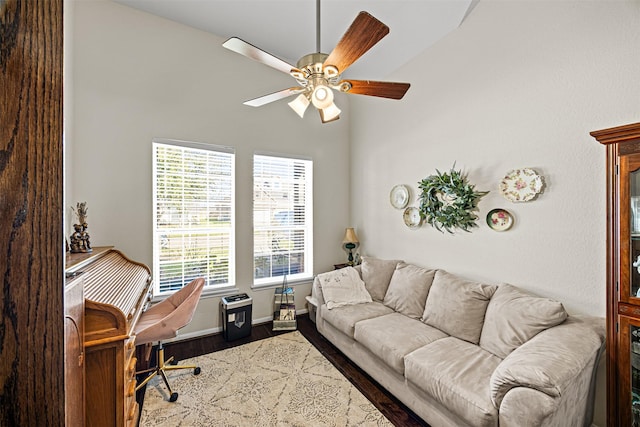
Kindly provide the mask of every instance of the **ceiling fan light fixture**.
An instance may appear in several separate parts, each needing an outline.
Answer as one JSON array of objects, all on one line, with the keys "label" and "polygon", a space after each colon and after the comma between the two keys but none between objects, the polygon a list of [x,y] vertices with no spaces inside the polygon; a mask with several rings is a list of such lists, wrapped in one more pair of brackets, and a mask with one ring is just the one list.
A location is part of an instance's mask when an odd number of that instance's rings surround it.
[{"label": "ceiling fan light fixture", "polygon": [[305,112],[310,103],[309,99],[308,99],[306,94],[301,94],[288,104],[302,119]]},{"label": "ceiling fan light fixture", "polygon": [[334,97],[333,92],[329,87],[322,84],[315,87],[311,96],[311,100],[314,106],[318,109],[324,109],[332,105]]},{"label": "ceiling fan light fixture", "polygon": [[339,114],[340,116],[341,111],[332,101],[331,104],[325,108],[319,109],[322,123],[327,123],[339,119]]}]

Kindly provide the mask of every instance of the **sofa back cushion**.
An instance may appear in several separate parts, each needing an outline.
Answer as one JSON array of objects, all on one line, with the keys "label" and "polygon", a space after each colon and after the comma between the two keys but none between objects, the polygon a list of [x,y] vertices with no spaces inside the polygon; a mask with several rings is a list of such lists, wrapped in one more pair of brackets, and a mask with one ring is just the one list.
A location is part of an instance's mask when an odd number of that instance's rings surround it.
[{"label": "sofa back cushion", "polygon": [[366,256],[362,256],[363,261],[361,265],[361,276],[365,284],[367,290],[373,299],[377,301],[383,301],[396,266],[401,261],[395,260],[384,260]]},{"label": "sofa back cushion", "polygon": [[430,270],[399,261],[391,278],[387,291],[384,297],[383,304],[411,318],[419,319],[423,313],[426,300],[435,275],[435,270]]},{"label": "sofa back cushion", "polygon": [[540,332],[564,322],[568,315],[561,303],[550,299],[536,296],[509,284],[502,284],[498,288],[488,305],[483,328],[479,343],[481,347],[499,357],[504,358],[521,345],[528,341]]},{"label": "sofa back cushion", "polygon": [[492,285],[469,281],[443,270],[437,270],[435,277],[427,298],[422,321],[445,332],[450,335],[474,344],[478,344],[483,326],[483,322],[488,303],[496,289],[497,285]]}]

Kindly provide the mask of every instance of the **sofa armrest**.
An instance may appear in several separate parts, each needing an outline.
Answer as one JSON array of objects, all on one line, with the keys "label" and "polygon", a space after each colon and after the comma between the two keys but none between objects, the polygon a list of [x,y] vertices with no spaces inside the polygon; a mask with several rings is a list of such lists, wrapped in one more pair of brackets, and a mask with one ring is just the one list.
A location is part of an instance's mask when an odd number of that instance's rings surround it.
[{"label": "sofa armrest", "polygon": [[321,283],[317,275],[316,277],[315,275],[312,287],[312,292],[311,296],[315,299],[317,308],[318,308],[326,303],[325,302],[322,291]]},{"label": "sofa armrest", "polygon": [[[500,408],[505,395],[512,389],[518,387],[528,387],[542,392],[554,398],[560,397],[569,390],[573,390],[584,400],[590,397],[590,390],[593,386],[593,380],[586,385],[586,390],[577,390],[571,385],[586,369],[595,370],[604,345],[605,337],[605,327],[603,319],[591,317],[571,316],[560,325],[545,330],[509,354],[498,366],[491,377],[490,384],[491,399],[496,408]],[[593,372],[589,372],[589,378],[593,378]]]}]

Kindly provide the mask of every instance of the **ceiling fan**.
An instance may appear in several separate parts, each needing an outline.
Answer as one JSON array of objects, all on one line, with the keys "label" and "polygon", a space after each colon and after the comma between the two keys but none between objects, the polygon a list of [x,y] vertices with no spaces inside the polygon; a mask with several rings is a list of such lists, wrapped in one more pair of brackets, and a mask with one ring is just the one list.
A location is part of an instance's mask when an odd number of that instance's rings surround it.
[{"label": "ceiling fan", "polygon": [[316,53],[308,54],[299,59],[295,67],[280,59],[237,37],[230,38],[223,43],[223,47],[262,63],[275,69],[291,75],[300,86],[289,88],[244,102],[245,105],[257,107],[298,94],[296,98],[288,104],[301,118],[311,102],[318,110],[323,124],[339,119],[340,110],[333,101],[334,97],[333,90],[349,94],[365,95],[393,99],[401,99],[410,87],[410,83],[345,79],[341,80],[341,74],[359,58],[389,33],[390,28],[365,11],[360,12],[330,54],[320,53],[320,0],[316,0]]}]

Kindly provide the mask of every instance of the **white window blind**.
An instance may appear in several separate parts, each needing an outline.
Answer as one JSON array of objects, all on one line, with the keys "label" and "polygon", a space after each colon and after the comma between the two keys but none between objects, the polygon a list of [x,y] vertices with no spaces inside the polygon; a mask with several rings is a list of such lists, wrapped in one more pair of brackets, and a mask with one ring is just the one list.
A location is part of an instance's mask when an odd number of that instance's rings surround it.
[{"label": "white window blind", "polygon": [[254,284],[258,286],[282,282],[283,276],[287,274],[287,280],[292,281],[311,278],[313,269],[312,262],[313,258],[312,183],[312,161],[300,159],[255,154],[254,158],[253,177],[254,181],[253,196],[254,258]]},{"label": "white window blind", "polygon": [[155,293],[160,294],[175,291],[197,277],[205,277],[207,287],[219,287],[233,285],[235,275],[234,254],[234,153],[214,146],[193,143],[153,141],[153,265]]}]

